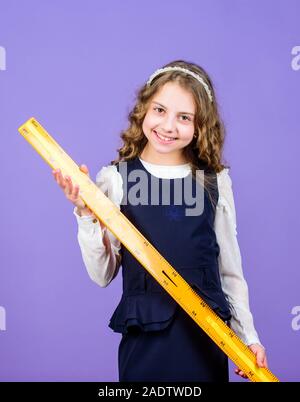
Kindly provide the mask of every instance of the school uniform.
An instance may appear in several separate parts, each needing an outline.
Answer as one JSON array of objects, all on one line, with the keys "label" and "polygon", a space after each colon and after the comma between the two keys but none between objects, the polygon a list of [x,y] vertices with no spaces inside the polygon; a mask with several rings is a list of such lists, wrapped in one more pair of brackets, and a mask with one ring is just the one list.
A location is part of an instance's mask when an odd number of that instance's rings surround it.
[{"label": "school uniform", "polygon": [[[142,266],[122,244],[121,248],[122,264],[123,290],[121,299],[110,320],[109,326],[113,331],[123,334],[118,351],[119,381],[193,381],[228,382],[228,358],[224,353]],[[166,179],[170,186],[170,205],[163,205],[161,194],[158,193],[159,205],[151,205],[151,183],[153,179],[138,157],[127,162],[126,176],[117,163],[117,168],[122,177],[125,189],[121,206],[121,211],[150,242],[227,324],[232,316],[221,286],[218,263],[219,249],[214,229],[215,209],[207,193],[204,194],[204,209],[200,216],[187,216],[186,209],[191,208],[183,199],[182,205],[174,205],[174,186],[183,185],[183,178],[173,179],[156,178],[161,186]],[[131,205],[127,197],[131,189],[136,183],[128,179],[131,172],[140,168],[148,179],[148,197],[146,205]],[[218,190],[217,186],[211,193],[216,206],[218,199]],[[210,174],[217,185],[216,174],[203,167],[205,175]],[[192,178],[194,196],[199,185],[194,178]]]},{"label": "school uniform", "polygon": [[[117,275],[122,263],[123,285],[123,295],[109,323],[111,328],[122,336],[118,351],[119,377],[120,381],[149,380],[228,381],[227,357],[171,297],[130,254],[113,234],[90,216],[79,216],[76,206],[73,211],[78,224],[78,240],[84,264],[91,279],[101,287],[107,287]],[[246,345],[261,343],[255,328],[249,304],[248,286],[243,274],[242,262],[237,237],[235,207],[231,179],[227,168],[217,174],[217,186],[215,192],[211,192],[214,201],[218,201],[215,211],[208,197],[204,199],[204,213],[197,217],[184,216],[183,208],[177,205],[133,206],[122,204],[128,194],[127,184],[132,190],[132,184],[118,172],[119,166],[109,165],[101,168],[96,177],[96,184],[149,240],[226,323],[230,318],[230,326]],[[154,165],[139,158],[126,164],[131,173],[135,167],[141,169],[148,178],[155,176],[170,180],[171,185],[178,184],[178,180],[187,176],[190,171],[189,164],[174,166]],[[122,260],[116,257],[122,254]],[[108,241],[112,247],[107,248]]]}]

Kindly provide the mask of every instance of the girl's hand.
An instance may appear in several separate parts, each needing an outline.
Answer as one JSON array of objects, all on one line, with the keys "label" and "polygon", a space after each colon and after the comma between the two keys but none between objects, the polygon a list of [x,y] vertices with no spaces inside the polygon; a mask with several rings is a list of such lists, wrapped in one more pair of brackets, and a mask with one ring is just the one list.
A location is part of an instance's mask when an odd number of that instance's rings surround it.
[{"label": "girl's hand", "polygon": [[[86,205],[79,195],[80,188],[78,184],[73,186],[71,177],[67,176],[64,177],[59,169],[52,170],[52,172],[56,181],[65,194],[66,198],[76,206],[79,214],[82,215],[88,215],[96,217],[90,209]],[[86,165],[80,165],[80,170],[89,176],[89,172]]]},{"label": "girl's hand", "polygon": [[[256,358],[256,362],[258,366],[258,367],[263,368],[263,367],[268,368],[268,366],[266,354],[265,350],[263,346],[259,344],[253,344],[248,346],[251,351],[255,354]],[[237,367],[236,366],[235,372],[236,374],[241,376],[243,378],[248,378],[248,376],[241,370]]]}]

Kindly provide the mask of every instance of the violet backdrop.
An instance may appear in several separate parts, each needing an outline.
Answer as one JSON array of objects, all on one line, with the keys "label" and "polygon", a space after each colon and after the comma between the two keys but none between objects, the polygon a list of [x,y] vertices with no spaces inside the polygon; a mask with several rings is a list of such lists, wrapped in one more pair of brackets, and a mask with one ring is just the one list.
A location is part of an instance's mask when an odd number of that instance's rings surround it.
[{"label": "violet backdrop", "polygon": [[[231,169],[237,216],[237,228],[244,272],[249,288],[251,309],[257,331],[267,350],[270,369],[283,381],[299,381],[300,361],[300,274],[298,257],[300,232],[299,207],[299,174],[300,2],[291,0],[219,1],[174,0],[158,1],[36,0],[0,0],[0,99],[1,167],[0,298],[0,381],[117,381],[117,352],[120,335],[112,332],[106,325],[121,296],[121,273],[107,288],[100,288],[89,278],[82,260],[77,238],[77,225],[72,204],[67,201],[53,179],[50,167],[25,140],[16,129],[33,115],[78,164],[87,163],[93,180],[102,166],[109,164],[117,155],[116,149],[121,145],[119,134],[127,125],[127,116],[133,105],[136,91],[158,67],[175,59],[183,59],[201,64],[208,72],[214,83],[227,134],[224,156]],[[243,381],[235,375],[230,364],[231,381]]]}]

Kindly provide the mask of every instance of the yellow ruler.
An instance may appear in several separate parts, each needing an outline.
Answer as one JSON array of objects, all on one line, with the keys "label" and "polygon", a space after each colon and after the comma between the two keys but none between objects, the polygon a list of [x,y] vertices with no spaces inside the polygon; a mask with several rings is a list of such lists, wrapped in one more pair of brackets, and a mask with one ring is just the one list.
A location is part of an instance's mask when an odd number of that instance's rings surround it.
[{"label": "yellow ruler", "polygon": [[73,184],[78,184],[80,188],[80,197],[106,227],[110,230],[141,264],[186,312],[208,335],[240,369],[244,371],[251,381],[258,382],[279,382],[276,377],[269,369],[257,367],[255,355],[191,287],[184,279],[135,227],[119,209],[97,186],[86,174],[80,171],[79,167],[60,146],[34,118],[30,119],[18,129],[23,136],[53,169],[61,169],[62,174],[71,176]]}]

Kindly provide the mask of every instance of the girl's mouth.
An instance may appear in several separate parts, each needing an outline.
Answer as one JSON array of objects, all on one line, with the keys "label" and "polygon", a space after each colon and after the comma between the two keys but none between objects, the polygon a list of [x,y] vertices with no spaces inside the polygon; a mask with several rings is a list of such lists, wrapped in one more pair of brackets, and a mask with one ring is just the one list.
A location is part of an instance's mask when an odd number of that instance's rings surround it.
[{"label": "girl's mouth", "polygon": [[154,129],[153,131],[154,133],[156,138],[160,143],[167,144],[173,143],[178,139],[173,137],[174,138],[169,137],[169,138],[157,133]]}]

